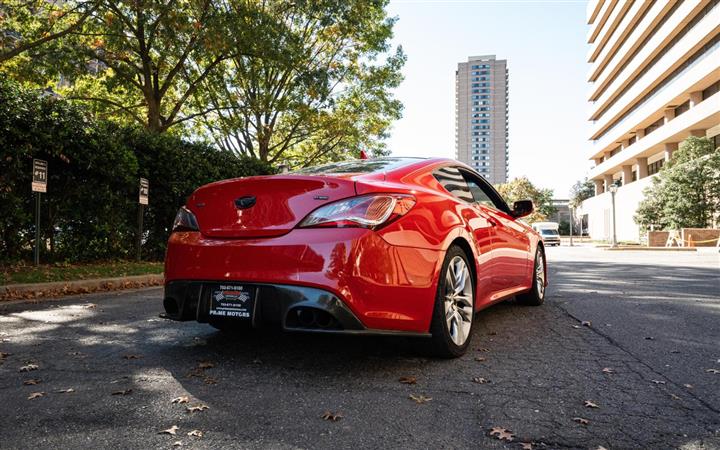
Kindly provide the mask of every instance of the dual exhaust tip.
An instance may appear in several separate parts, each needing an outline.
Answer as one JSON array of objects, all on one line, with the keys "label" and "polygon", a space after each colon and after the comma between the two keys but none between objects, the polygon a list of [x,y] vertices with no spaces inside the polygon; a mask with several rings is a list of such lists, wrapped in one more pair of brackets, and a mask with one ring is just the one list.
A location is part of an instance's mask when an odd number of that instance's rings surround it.
[{"label": "dual exhaust tip", "polygon": [[308,307],[299,307],[292,310],[288,318],[289,325],[307,329],[336,329],[340,328],[337,320],[329,313],[320,309]]}]

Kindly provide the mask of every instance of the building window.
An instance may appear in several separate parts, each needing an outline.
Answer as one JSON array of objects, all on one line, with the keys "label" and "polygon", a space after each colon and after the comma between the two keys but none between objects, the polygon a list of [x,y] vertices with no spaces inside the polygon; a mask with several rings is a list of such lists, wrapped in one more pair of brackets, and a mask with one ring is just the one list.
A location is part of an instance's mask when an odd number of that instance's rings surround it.
[{"label": "building window", "polygon": [[645,128],[645,135],[647,135],[652,132],[654,131],[663,125],[664,125],[664,118],[661,118],[656,121],[649,125],[649,126]]},{"label": "building window", "polygon": [[709,87],[702,91],[702,99],[705,100],[719,91],[720,91],[720,81],[719,81],[709,86]]},{"label": "building window", "polygon": [[648,164],[647,169],[648,167],[648,175],[652,175],[658,173],[664,164],[664,158],[659,160],[652,163]]},{"label": "building window", "polygon": [[688,100],[683,103],[675,108],[674,109],[674,116],[676,117],[682,114],[690,109],[690,104],[689,100]]}]

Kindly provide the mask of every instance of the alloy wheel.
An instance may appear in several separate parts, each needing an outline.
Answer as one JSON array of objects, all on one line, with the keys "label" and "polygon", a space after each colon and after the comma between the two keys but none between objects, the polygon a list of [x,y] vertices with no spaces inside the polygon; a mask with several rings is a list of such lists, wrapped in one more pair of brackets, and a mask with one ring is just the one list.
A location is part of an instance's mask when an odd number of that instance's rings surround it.
[{"label": "alloy wheel", "polygon": [[544,298],[545,284],[545,268],[544,259],[542,253],[538,252],[536,257],[535,272],[536,287],[537,293],[540,298]]},{"label": "alloy wheel", "polygon": [[464,259],[459,256],[455,256],[450,262],[447,269],[445,284],[444,312],[448,331],[453,342],[458,346],[462,346],[468,338],[471,327],[473,315],[473,285],[470,272]]}]

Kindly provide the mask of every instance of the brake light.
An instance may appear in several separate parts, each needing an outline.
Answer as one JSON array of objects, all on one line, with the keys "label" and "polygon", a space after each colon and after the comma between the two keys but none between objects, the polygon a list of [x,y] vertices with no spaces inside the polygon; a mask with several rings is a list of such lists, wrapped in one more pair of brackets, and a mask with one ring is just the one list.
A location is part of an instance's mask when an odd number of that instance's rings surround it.
[{"label": "brake light", "polygon": [[391,222],[405,214],[413,207],[416,202],[412,196],[400,194],[374,194],[349,198],[325,205],[312,212],[300,223],[298,227],[361,227],[374,229]]}]

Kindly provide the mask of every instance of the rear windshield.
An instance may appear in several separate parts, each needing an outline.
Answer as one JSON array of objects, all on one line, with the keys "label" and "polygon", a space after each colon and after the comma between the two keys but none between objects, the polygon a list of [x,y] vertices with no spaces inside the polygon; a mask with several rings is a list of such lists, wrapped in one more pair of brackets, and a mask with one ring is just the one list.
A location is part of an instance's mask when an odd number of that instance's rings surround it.
[{"label": "rear windshield", "polygon": [[377,158],[379,159],[357,160],[338,162],[318,166],[310,167],[294,171],[293,174],[327,174],[350,173],[366,173],[379,172],[391,170],[404,165],[419,161],[419,158]]},{"label": "rear windshield", "polygon": [[558,231],[553,229],[541,229],[540,232],[542,235],[546,235],[553,236],[558,235]]}]

